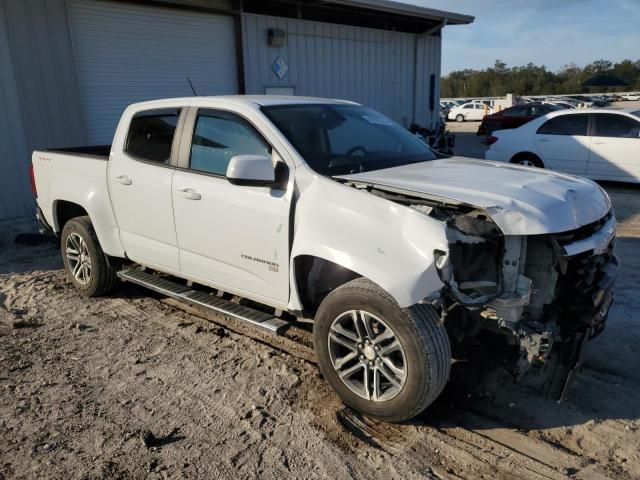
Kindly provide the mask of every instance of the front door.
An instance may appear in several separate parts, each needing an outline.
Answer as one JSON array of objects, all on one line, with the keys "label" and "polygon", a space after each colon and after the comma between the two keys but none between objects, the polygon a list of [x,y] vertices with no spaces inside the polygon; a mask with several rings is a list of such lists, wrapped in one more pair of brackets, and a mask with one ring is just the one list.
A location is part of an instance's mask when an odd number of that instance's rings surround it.
[{"label": "front door", "polygon": [[119,229],[121,241],[129,258],[139,263],[153,267],[168,267],[175,270],[179,270],[179,259],[174,222],[171,188],[175,169],[171,166],[171,159],[179,113],[178,109],[139,111],[131,120],[124,144],[115,146],[113,155],[110,161],[108,182],[113,206]]},{"label": "front door", "polygon": [[262,155],[277,156],[270,145],[252,124],[237,114],[222,110],[201,109],[196,112],[192,110],[186,123],[183,143],[188,142],[187,149],[181,146],[181,159],[186,168],[176,171],[173,180],[173,202],[182,271],[199,282],[258,300],[274,300],[278,303],[287,304],[289,296],[289,220],[292,184],[287,191],[268,187],[232,185],[225,176],[229,161],[236,155]]},{"label": "front door", "polygon": [[587,173],[589,177],[597,179],[606,179],[623,181],[628,180],[638,181],[640,177],[640,121],[622,114],[606,113],[598,113],[593,115],[595,122],[592,139]]},{"label": "front door", "polygon": [[536,131],[535,142],[545,167],[564,172],[581,175],[586,173],[587,162],[589,151],[590,138],[588,132],[589,114],[569,114],[553,117],[546,122]]}]

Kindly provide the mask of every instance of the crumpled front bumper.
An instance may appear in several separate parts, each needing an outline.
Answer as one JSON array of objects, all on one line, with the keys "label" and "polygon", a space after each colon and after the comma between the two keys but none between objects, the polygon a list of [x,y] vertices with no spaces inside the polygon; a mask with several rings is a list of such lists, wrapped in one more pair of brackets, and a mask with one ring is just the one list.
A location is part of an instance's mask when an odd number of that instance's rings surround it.
[{"label": "crumpled front bumper", "polygon": [[592,296],[593,302],[593,307],[584,314],[583,321],[589,326],[588,335],[588,339],[596,338],[604,329],[608,317],[609,311],[613,303],[613,293],[615,281],[618,275],[620,267],[618,257],[612,254],[610,260],[602,269],[603,274],[599,281],[595,292]]},{"label": "crumpled front bumper", "polygon": [[588,326],[584,331],[575,335],[571,343],[565,343],[561,348],[563,353],[556,368],[547,394],[559,402],[563,399],[574,378],[576,372],[580,365],[585,343],[601,334],[604,330],[613,301],[613,293],[615,281],[619,271],[619,259],[612,253],[609,260],[601,269],[603,273],[600,278],[592,295],[593,307],[588,309],[583,313],[582,322]]}]

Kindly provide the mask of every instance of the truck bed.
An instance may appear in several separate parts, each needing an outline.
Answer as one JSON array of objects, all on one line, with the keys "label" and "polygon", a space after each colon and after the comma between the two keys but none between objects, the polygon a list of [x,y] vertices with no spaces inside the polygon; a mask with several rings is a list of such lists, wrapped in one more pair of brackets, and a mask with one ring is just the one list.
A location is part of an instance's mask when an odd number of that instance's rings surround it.
[{"label": "truck bed", "polygon": [[96,146],[83,146],[75,147],[53,148],[38,150],[41,152],[45,152],[69,155],[78,156],[84,156],[103,159],[104,160],[108,160],[111,149],[111,145],[98,145]]},{"label": "truck bed", "polygon": [[81,206],[87,213],[97,220],[96,231],[99,237],[106,238],[106,233],[102,230],[110,231],[114,223],[108,191],[107,179],[109,152],[109,146],[96,146],[65,149],[34,150],[32,158],[33,174],[37,191],[37,201],[46,223],[55,229],[59,227],[54,218],[57,202],[62,201]]}]

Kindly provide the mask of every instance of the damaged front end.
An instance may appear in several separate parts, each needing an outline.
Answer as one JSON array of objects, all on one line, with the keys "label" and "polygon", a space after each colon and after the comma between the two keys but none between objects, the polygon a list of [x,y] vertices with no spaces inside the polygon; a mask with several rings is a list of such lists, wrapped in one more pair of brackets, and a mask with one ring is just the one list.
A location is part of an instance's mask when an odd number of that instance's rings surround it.
[{"label": "damaged front end", "polygon": [[535,387],[558,400],[564,393],[568,378],[579,360],[583,343],[602,333],[612,301],[613,284],[618,272],[618,261],[614,253],[616,219],[611,211],[597,221],[568,232],[539,235],[504,235],[486,211],[462,204],[451,204],[423,198],[413,198],[387,191],[378,194],[440,220],[446,224],[450,252],[436,252],[436,265],[444,286],[438,299],[427,299],[440,308],[456,356],[464,358],[468,350],[481,351],[483,356],[499,359],[518,381]]},{"label": "damaged front end", "polygon": [[611,210],[606,216],[591,224],[570,232],[545,235],[515,236],[497,234],[490,219],[455,215],[447,219],[450,253],[440,272],[446,287],[443,302],[450,313],[445,321],[450,334],[462,345],[470,341],[479,342],[492,353],[501,351],[503,358],[510,360],[509,368],[517,379],[542,389],[550,396],[561,399],[570,375],[579,360],[583,343],[602,333],[612,301],[613,284],[618,272],[618,261],[613,252],[615,240],[615,219]]}]

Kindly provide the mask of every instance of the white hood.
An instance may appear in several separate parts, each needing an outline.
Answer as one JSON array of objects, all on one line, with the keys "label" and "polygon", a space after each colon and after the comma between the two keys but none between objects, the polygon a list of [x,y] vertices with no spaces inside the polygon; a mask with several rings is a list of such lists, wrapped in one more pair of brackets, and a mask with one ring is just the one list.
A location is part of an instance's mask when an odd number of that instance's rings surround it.
[{"label": "white hood", "polygon": [[595,183],[587,179],[545,170],[502,163],[458,157],[449,158],[339,177],[361,183],[372,184],[451,202],[468,204],[485,210],[499,227],[505,235],[530,235],[555,233],[573,230],[602,218],[611,208],[610,200],[604,191]]}]

